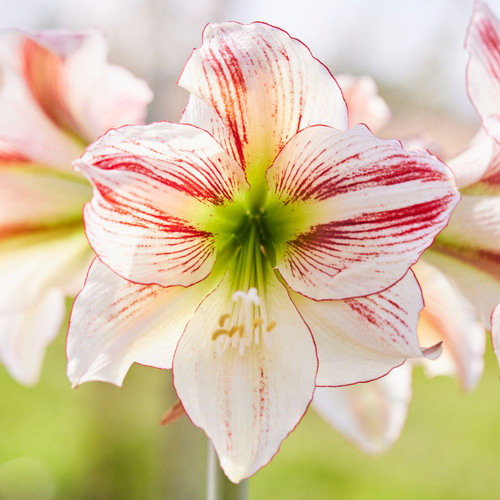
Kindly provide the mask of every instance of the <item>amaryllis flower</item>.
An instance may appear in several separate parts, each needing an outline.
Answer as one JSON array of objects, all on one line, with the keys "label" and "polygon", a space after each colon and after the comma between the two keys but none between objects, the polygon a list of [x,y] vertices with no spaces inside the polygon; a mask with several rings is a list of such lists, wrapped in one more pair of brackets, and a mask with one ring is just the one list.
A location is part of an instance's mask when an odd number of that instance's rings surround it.
[{"label": "amaryllis flower", "polygon": [[476,2],[466,41],[466,46],[470,55],[467,71],[467,88],[472,102],[482,118],[484,132],[480,132],[468,149],[449,163],[456,176],[462,199],[453,215],[447,228],[437,239],[431,250],[425,254],[426,262],[437,266],[459,289],[465,300],[477,311],[476,316],[488,331],[491,327],[491,315],[496,305],[500,303],[500,134],[498,100],[500,96],[500,63],[498,56],[500,49],[500,24],[485,4]]},{"label": "amaryllis flower", "polygon": [[[500,51],[500,25],[486,5],[477,1],[466,42],[470,57],[467,69],[467,81],[470,98],[482,117],[484,130],[480,132],[465,151],[448,162],[455,174],[462,197],[446,228],[413,268],[421,286],[426,305],[420,316],[418,331],[420,341],[426,343],[443,342],[443,354],[436,360],[422,362],[428,375],[449,375],[458,377],[464,390],[470,390],[476,387],[483,373],[486,332],[491,329],[493,345],[496,355],[500,360],[500,305],[500,279],[500,129],[496,123],[500,118],[500,66],[498,58]],[[365,384],[362,389],[357,387],[337,388],[326,388],[316,393],[320,413],[349,439],[366,452],[383,452],[395,442],[404,424],[403,403],[410,404],[411,390],[407,370],[402,367],[394,370],[389,377]],[[364,108],[358,104],[361,115]]]},{"label": "amaryllis flower", "polygon": [[191,93],[181,124],[163,123],[113,130],[91,145],[76,165],[92,182],[95,194],[84,210],[87,237],[100,260],[95,260],[72,310],[67,346],[69,376],[75,385],[94,379],[120,384],[132,362],[173,369],[174,387],[188,417],[208,434],[228,477],[236,483],[266,464],[306,411],[316,386],[344,385],[381,377],[407,358],[436,355],[440,347],[420,349],[415,334],[418,313],[422,306],[420,291],[410,267],[447,222],[458,195],[448,168],[430,154],[405,152],[397,141],[378,141],[363,125],[347,131],[346,106],[337,83],[302,43],[269,25],[228,23],[206,27],[201,48],[193,52],[178,82]]},{"label": "amaryllis flower", "polygon": [[143,123],[147,104],[153,96],[147,85],[122,68],[106,62],[106,44],[98,33],[67,34],[58,32],[33,32],[14,29],[0,33],[0,348],[0,359],[14,378],[25,385],[37,382],[46,346],[58,332],[65,315],[65,294],[74,294],[80,287],[92,255],[83,231],[82,206],[91,196],[91,188],[86,179],[72,170],[71,162],[80,156],[87,144],[111,128],[121,125]]}]

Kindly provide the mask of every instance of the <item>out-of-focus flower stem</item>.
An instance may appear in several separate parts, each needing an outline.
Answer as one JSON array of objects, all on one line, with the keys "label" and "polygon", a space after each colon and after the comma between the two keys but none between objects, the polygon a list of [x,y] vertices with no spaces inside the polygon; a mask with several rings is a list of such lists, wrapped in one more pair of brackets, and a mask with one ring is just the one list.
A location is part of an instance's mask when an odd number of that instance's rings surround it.
[{"label": "out-of-focus flower stem", "polygon": [[209,441],[208,448],[207,483],[207,500],[248,500],[248,481],[245,480],[237,484],[232,483],[226,476],[220,467],[218,458],[212,445]]}]

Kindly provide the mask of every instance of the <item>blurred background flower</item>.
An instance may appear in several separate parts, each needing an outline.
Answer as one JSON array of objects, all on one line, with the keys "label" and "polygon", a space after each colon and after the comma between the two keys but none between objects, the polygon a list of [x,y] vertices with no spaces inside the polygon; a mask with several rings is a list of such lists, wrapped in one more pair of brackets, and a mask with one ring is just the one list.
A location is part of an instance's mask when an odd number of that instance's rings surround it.
[{"label": "blurred background flower", "polygon": [[[56,28],[79,30],[97,26],[110,42],[110,60],[126,67],[149,82],[156,94],[148,119],[178,120],[187,100],[187,92],[174,85],[193,48],[200,46],[202,30],[206,23],[230,20],[245,22],[258,20],[277,25],[308,45],[315,56],[327,64],[332,73],[368,74],[374,78],[394,117],[379,136],[402,138],[423,132],[430,133],[439,153],[448,158],[462,150],[479,127],[479,120],[466,95],[464,38],[474,3],[470,0],[451,0],[410,2],[357,0],[264,1],[226,0],[89,0],[82,2],[72,0],[0,0],[0,27]],[[0,499],[31,498],[14,476],[35,477],[44,486],[42,499],[203,498],[205,486],[205,436],[185,418],[163,429],[156,425],[165,409],[175,401],[168,373],[135,365],[121,390],[105,384],[89,384],[73,392],[65,375],[64,340],[61,336],[50,348],[40,385],[33,389],[20,388],[0,367]],[[491,498],[500,491],[496,469],[500,456],[500,438],[496,438],[499,418],[497,367],[488,344],[485,374],[477,390],[464,396],[455,380],[444,378],[425,380],[420,369],[414,371],[413,401],[407,425],[399,442],[385,455],[375,459],[362,454],[310,411],[272,463],[250,481],[250,499],[271,498],[371,498],[403,497],[408,498]],[[500,0],[488,2],[494,11],[500,14]]]}]

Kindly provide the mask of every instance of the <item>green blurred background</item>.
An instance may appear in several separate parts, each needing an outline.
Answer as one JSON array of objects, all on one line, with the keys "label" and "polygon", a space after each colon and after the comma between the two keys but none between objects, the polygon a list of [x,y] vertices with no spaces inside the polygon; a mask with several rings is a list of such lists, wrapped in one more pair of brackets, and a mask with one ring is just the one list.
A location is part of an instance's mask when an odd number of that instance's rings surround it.
[{"label": "green blurred background", "polygon": [[[207,444],[204,434],[184,417],[166,427],[159,427],[158,422],[167,408],[175,401],[169,372],[135,365],[127,377],[122,389],[103,383],[88,383],[73,391],[65,376],[64,337],[60,337],[49,349],[41,382],[36,388],[26,389],[13,382],[2,368],[0,374],[0,500],[68,500],[203,499],[205,494]],[[400,439],[388,453],[379,457],[366,456],[344,440],[339,434],[310,410],[270,464],[249,480],[250,500],[271,499],[301,500],[354,499],[492,499],[500,496],[500,436],[498,430],[500,416],[498,368],[490,347],[483,380],[472,394],[462,394],[455,380],[447,378],[427,379],[419,369],[415,369],[414,396],[407,424]]]}]

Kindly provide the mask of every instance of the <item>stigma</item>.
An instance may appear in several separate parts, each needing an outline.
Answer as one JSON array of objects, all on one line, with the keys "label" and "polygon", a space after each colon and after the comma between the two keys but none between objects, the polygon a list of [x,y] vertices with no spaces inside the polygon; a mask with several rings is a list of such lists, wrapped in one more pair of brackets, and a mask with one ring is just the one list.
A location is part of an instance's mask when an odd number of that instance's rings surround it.
[{"label": "stigma", "polygon": [[233,293],[232,298],[232,304],[230,308],[230,312],[221,315],[218,320],[218,327],[212,334],[212,340],[217,343],[217,350],[221,354],[229,348],[237,349],[240,355],[243,355],[247,347],[254,345],[258,345],[261,339],[269,349],[271,345],[271,333],[276,326],[276,322],[272,321],[267,321],[267,316],[264,305],[262,304],[256,288],[251,288],[246,292],[239,290]]}]

